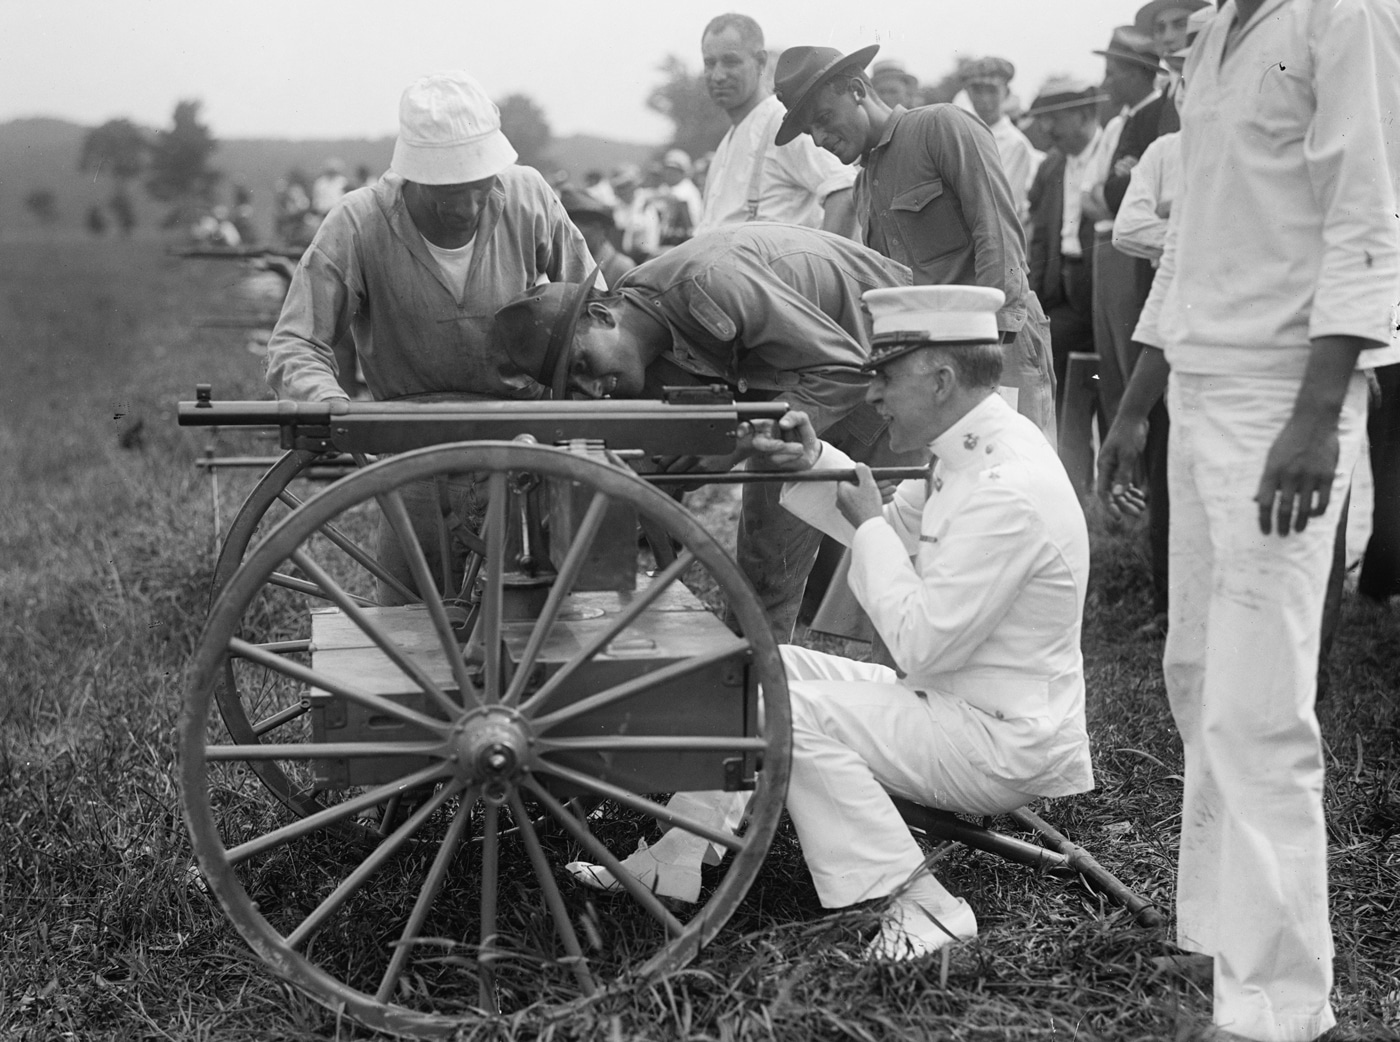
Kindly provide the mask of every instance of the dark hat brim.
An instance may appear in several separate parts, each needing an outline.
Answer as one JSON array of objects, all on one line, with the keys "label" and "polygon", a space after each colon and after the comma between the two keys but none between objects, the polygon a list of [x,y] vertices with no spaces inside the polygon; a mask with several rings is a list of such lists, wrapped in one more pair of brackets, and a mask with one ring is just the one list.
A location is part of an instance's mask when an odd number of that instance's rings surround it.
[{"label": "dark hat brim", "polygon": [[1113,58],[1134,64],[1153,71],[1158,71],[1160,67],[1160,60],[1156,55],[1148,56],[1141,53],[1110,48],[1103,50],[1093,50],[1093,54],[1107,58]]},{"label": "dark hat brim", "polygon": [[880,45],[873,44],[846,55],[832,59],[809,80],[788,110],[773,141],[776,146],[783,146],[799,137],[804,131],[805,122],[802,117],[805,107],[816,91],[831,77],[848,68],[865,68],[880,49]]},{"label": "dark hat brim", "polygon": [[1042,115],[1079,108],[1096,107],[1110,97],[1105,93],[1097,93],[1092,95],[1081,95],[1072,97],[1052,96],[1042,104],[1037,100],[1023,115],[1028,118],[1032,118]]},{"label": "dark hat brim", "polygon": [[1000,343],[995,339],[973,339],[952,341],[931,339],[922,331],[893,331],[878,335],[875,339],[870,357],[861,367],[861,371],[868,374],[876,372],[883,366],[903,356],[924,348],[953,348],[978,346]]},{"label": "dark hat brim", "polygon": [[597,263],[585,281],[579,284],[572,297],[555,321],[537,380],[550,389],[552,399],[563,400],[567,395],[572,347],[578,321],[595,285],[602,265]]}]

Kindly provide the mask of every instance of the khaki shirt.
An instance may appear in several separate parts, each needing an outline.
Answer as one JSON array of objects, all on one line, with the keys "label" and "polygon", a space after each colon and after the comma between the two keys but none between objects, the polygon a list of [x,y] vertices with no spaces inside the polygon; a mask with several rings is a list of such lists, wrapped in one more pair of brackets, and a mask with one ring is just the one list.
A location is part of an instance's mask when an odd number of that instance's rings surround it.
[{"label": "khaki shirt", "polygon": [[983,121],[954,105],[940,104],[908,110],[896,107],[878,144],[869,153],[856,183],[856,209],[868,245],[913,269],[915,284],[961,284],[986,286],[1002,290],[1007,298],[997,317],[999,330],[1018,333],[1025,320],[1028,289],[1025,239],[995,140]]},{"label": "khaki shirt", "polygon": [[[626,273],[616,287],[630,292],[671,330],[673,342],[663,359],[697,378],[725,382],[743,394],[753,391],[769,392],[808,414],[819,432],[861,407],[870,378],[859,369],[870,355],[871,327],[860,296],[869,289],[912,284],[910,269],[842,237],[815,229],[765,222],[724,227],[695,238]],[[870,425],[866,442],[884,425],[868,406]]]}]

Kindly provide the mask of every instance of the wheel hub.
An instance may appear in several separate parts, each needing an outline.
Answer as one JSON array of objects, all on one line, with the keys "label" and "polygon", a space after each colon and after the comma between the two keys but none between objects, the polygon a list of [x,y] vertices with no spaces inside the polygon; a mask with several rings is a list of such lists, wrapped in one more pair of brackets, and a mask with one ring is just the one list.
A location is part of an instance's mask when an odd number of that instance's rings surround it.
[{"label": "wheel hub", "polygon": [[478,710],[464,718],[453,731],[451,758],[457,775],[462,781],[481,786],[486,799],[498,802],[505,799],[508,791],[518,780],[528,761],[532,736],[525,720],[513,710],[497,706]]}]

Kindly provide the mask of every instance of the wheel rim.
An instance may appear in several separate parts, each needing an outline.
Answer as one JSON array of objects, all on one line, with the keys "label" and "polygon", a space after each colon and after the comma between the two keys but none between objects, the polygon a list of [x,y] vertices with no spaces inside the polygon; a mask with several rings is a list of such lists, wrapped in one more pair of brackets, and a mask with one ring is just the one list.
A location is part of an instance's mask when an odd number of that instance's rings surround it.
[{"label": "wheel rim", "polygon": [[[761,607],[727,553],[681,506],[623,469],[547,448],[516,443],[477,443],[420,450],[369,466],[324,491],[276,527],[224,584],[196,653],[180,732],[184,811],[204,875],[244,937],[272,967],[321,1001],[375,1027],[412,1034],[443,1034],[466,1018],[558,1000],[562,987],[525,989],[521,980],[564,978],[584,997],[618,977],[661,974],[680,968],[722,927],[753,881],[778,823],[787,778],[790,730],[783,670]],[[690,828],[729,847],[735,858],[707,901],[683,923],[640,886],[629,894],[656,937],[619,953],[599,953],[587,897],[555,881],[561,849],[616,867],[608,846],[568,804],[560,789],[622,801],[645,819],[665,820],[664,807],[587,765],[636,754],[710,757],[724,751],[762,758],[763,770],[743,840]],[[420,665],[305,548],[326,522],[370,501],[378,502],[401,535],[408,519],[396,490],[411,482],[449,473],[489,474],[478,678],[462,658],[441,597],[428,596],[423,606],[443,651],[435,672]],[[761,737],[606,735],[580,738],[570,724],[715,666],[701,653],[559,705],[560,694],[695,565],[710,573],[740,622],[739,646],[764,694]],[[281,563],[292,560],[418,688],[425,713],[386,700],[238,637],[245,613]],[[303,684],[419,729],[415,742],[362,742],[354,748],[273,742],[209,744],[209,710],[231,650],[299,685]],[[610,503],[624,502],[678,538],[684,551],[608,621],[594,647],[582,647],[531,689],[532,675]],[[507,477],[524,471],[587,488],[591,501],[540,614],[524,637],[503,618]],[[253,813],[210,776],[249,755],[283,765],[325,758],[327,748],[354,758],[368,752],[414,758],[389,782],[361,786],[339,800],[297,809],[302,819],[252,835]],[[326,854],[327,832],[371,808],[381,808],[383,843],[337,862]],[[305,894],[287,895],[272,882],[297,858],[329,866]],[[417,794],[401,823],[384,807],[405,791]],[[410,566],[424,589],[427,561],[410,553]],[[503,669],[507,629],[516,639],[517,656]],[[466,886],[470,912],[448,914]],[[376,911],[393,924],[375,930],[363,926]],[[500,875],[510,856],[524,866],[514,877]],[[408,890],[384,881],[396,873],[413,880]],[[457,705],[449,690],[467,693]]]}]

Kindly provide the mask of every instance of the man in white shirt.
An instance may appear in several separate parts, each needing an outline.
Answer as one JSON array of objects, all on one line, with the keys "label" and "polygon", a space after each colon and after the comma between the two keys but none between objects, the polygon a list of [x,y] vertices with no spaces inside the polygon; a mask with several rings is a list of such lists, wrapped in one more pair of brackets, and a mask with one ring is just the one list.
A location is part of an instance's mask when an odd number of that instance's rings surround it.
[{"label": "man in white shirt", "polygon": [[[751,467],[793,471],[855,469],[859,483],[788,483],[783,506],[852,547],[851,589],[876,626],[901,671],[787,645],[782,648],[792,704],[793,752],[787,806],[823,907],[835,908],[894,895],[868,955],[892,961],[916,957],[978,933],[975,912],[923,869],[924,855],[890,800],[890,792],[925,805],[974,814],[1002,814],[1036,798],[1087,791],[1093,784],[1085,722],[1080,623],[1090,562],[1085,518],[1067,475],[1041,431],[997,394],[1003,355],[995,316],[1003,294],[985,286],[919,286],[866,292],[876,331],[867,399],[890,420],[890,441],[905,450],[929,445],[935,460],[928,478],[902,483],[887,506],[869,470],[818,439],[805,413],[789,413],[772,429],[755,432]],[[697,876],[709,842],[678,827],[623,863],[648,884],[684,867]],[[735,825],[745,793],[688,794],[687,813],[716,824]],[[575,863],[569,869],[582,884],[609,891],[618,885],[606,869]]]},{"label": "man in white shirt", "polygon": [[1006,114],[1005,107],[1009,94],[1009,84],[1015,74],[1014,64],[1002,58],[986,57],[970,63],[965,67],[963,83],[973,110],[991,129],[1011,190],[1018,217],[1026,225],[1029,212],[1028,193],[1036,172],[1044,156],[1016,126]]},{"label": "man in white shirt", "polygon": [[705,80],[711,99],[725,111],[732,124],[713,156],[706,178],[703,213],[696,234],[718,227],[757,220],[798,224],[856,237],[852,187],[857,173],[807,139],[798,139],[780,147],[772,144],[785,110],[765,83],[764,72],[768,59],[761,28],[751,17],[727,13],[712,20],[701,35]]},{"label": "man in white shirt", "polygon": [[[1324,767],[1315,700],[1321,613],[1341,504],[1359,449],[1367,394],[1361,369],[1400,360],[1394,309],[1400,280],[1400,130],[1400,8],[1388,0],[1228,0],[1199,36],[1184,67],[1181,191],[1172,210],[1162,262],[1134,338],[1166,350],[1144,349],[1123,402],[1151,400],[1166,385],[1170,414],[1170,622],[1162,670],[1186,757],[1177,902],[1178,944],[1213,961],[1214,1020],[1222,1037],[1287,1042],[1317,1038],[1336,1023],[1329,1001],[1333,948],[1328,915]],[[1115,505],[1131,505],[1130,474],[1142,436],[1142,419],[1122,416],[1104,444],[1101,493]]]}]

